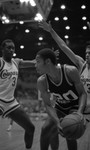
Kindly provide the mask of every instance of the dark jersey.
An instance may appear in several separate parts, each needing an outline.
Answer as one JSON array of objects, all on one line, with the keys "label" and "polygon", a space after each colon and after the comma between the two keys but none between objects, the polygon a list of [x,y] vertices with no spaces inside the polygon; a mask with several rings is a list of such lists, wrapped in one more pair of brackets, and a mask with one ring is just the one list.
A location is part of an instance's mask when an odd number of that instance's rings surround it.
[{"label": "dark jersey", "polygon": [[79,99],[78,92],[77,92],[75,87],[73,83],[70,83],[66,74],[66,71],[65,66],[67,65],[62,65],[61,68],[61,80],[59,84],[54,83],[49,77],[47,74],[46,76],[49,88],[50,93],[54,93],[52,94],[56,97],[55,108],[59,110],[60,111],[61,111],[66,114],[68,114],[71,109],[73,108],[73,109],[78,107],[78,103]]}]

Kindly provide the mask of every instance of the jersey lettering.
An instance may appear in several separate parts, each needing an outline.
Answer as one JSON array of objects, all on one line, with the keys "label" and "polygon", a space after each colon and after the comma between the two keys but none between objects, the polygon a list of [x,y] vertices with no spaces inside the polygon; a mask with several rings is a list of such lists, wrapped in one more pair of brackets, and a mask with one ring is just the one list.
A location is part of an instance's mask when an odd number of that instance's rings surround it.
[{"label": "jersey lettering", "polygon": [[71,100],[76,100],[78,97],[77,96],[73,91],[69,90],[67,93],[63,94],[64,99],[68,100],[73,99]]},{"label": "jersey lettering", "polygon": [[9,78],[9,80],[12,76],[13,75],[18,75],[18,72],[17,71],[9,72],[7,72],[9,71],[5,69],[1,71],[0,74],[0,78],[3,79]]},{"label": "jersey lettering", "polygon": [[12,86],[15,86],[16,85],[16,81],[17,81],[15,76],[14,78],[13,76],[12,81],[13,79]]},{"label": "jersey lettering", "polygon": [[77,100],[78,99],[77,95],[72,91],[70,89],[67,93],[63,93],[62,95],[54,93],[53,94],[56,98],[57,101],[63,103],[67,103],[71,100]]},{"label": "jersey lettering", "polygon": [[87,83],[87,92],[90,93],[90,83]]}]

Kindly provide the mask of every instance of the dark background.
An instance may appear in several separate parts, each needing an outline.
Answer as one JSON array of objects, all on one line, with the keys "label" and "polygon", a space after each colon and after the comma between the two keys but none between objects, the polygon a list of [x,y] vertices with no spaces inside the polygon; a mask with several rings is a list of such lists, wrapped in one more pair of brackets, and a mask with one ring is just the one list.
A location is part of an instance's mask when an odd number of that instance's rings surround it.
[{"label": "dark background", "polygon": [[[90,7],[89,0],[54,0],[54,3],[50,13],[47,19],[47,21],[51,21],[51,24],[54,29],[58,34],[68,45],[75,53],[85,58],[85,48],[87,44],[90,44],[90,32],[88,28],[86,29],[88,30],[83,30],[82,28],[84,25],[87,26],[87,21],[89,21],[90,23]],[[71,64],[71,62],[67,57],[59,48],[55,42],[52,38],[50,34],[39,28],[38,27],[37,23],[33,22],[27,23],[25,23],[22,25],[18,23],[8,24],[3,24],[1,20],[0,23],[0,44],[4,39],[9,38],[13,40],[15,44],[16,48],[16,52],[17,56],[16,57],[25,59],[34,59],[37,52],[41,49],[47,47],[55,49],[53,50],[59,49],[60,51],[58,62],[62,63],[67,63]],[[27,69],[21,69],[19,73],[19,77],[17,86],[16,91],[16,96],[22,104],[26,111],[31,112],[40,111],[38,99],[37,82],[38,75],[37,74],[35,68],[31,68]],[[63,10],[59,7],[63,4],[66,5],[66,9],[64,10]],[[86,9],[82,10],[80,5],[86,5]],[[68,24],[70,26],[70,30],[66,30],[65,28]],[[69,37],[68,41],[63,37],[67,34]],[[69,17],[67,21],[64,21],[63,18],[65,16]],[[83,15],[87,17],[87,19],[83,21],[82,19]],[[55,17],[59,17],[59,21],[55,21],[54,19]],[[25,29],[29,29],[30,31],[29,33],[25,33]],[[43,37],[43,41],[39,41],[39,36]],[[20,45],[24,45],[25,49],[20,49]],[[16,2],[13,0],[12,3]],[[1,50],[0,52],[0,57],[1,55]],[[37,44],[40,43],[40,45]]]},{"label": "dark background", "polygon": [[[86,29],[88,30],[82,30],[83,25],[87,25],[87,21],[90,21],[90,7],[89,0],[54,0],[54,4],[49,15],[47,19],[47,21],[51,21],[52,26],[57,33],[61,36],[63,40],[67,42],[68,42],[68,46],[77,54],[78,54],[84,58],[85,48],[85,47],[89,42],[90,44],[90,32],[88,28]],[[1,20],[0,23],[0,44],[4,39],[9,38],[11,38],[15,43],[16,47],[16,51],[17,57],[25,59],[33,59],[38,51],[43,48],[48,47],[56,49],[58,49],[58,47],[54,40],[52,38],[49,33],[46,32],[41,29],[39,29],[36,23],[25,23],[22,25],[18,24],[20,23],[14,24],[2,24]],[[60,61],[61,63],[65,63],[69,62],[68,58],[60,51]],[[61,10],[60,6],[63,4],[66,5],[66,9],[65,10]],[[65,40],[64,36],[65,34],[69,35],[69,37],[68,41]],[[70,30],[66,30],[64,26],[69,25],[71,29]],[[82,10],[81,7],[82,4],[86,5],[86,9]],[[86,16],[87,18],[85,21],[81,20],[82,16]],[[66,21],[63,20],[64,15],[68,17],[68,20]],[[39,36],[43,36],[43,41],[39,41]],[[25,29],[29,29],[30,31],[30,32],[26,34],[25,31]],[[55,21],[54,19],[55,17],[59,17],[59,21]],[[24,45],[25,47],[24,49],[20,49],[20,45]],[[38,46],[38,42],[42,43]],[[1,56],[1,51],[0,54]]]}]

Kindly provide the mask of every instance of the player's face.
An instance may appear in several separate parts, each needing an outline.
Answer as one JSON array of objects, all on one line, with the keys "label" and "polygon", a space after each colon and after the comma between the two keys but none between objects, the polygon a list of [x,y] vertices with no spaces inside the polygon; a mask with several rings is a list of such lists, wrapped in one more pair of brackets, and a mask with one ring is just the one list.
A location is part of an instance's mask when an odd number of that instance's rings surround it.
[{"label": "player's face", "polygon": [[43,59],[38,55],[36,57],[36,62],[35,66],[37,71],[39,74],[43,74],[46,73],[46,65]]},{"label": "player's face", "polygon": [[15,51],[15,46],[13,42],[7,42],[2,51],[3,52],[3,56],[6,58],[12,58]]},{"label": "player's face", "polygon": [[89,65],[90,63],[90,48],[87,48],[86,51],[86,61]]}]

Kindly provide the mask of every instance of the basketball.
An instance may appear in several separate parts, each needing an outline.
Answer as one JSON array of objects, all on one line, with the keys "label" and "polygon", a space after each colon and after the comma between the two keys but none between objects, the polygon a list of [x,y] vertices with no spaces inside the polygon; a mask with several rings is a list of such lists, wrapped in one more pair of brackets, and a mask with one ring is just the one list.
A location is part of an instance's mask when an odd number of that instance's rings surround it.
[{"label": "basketball", "polygon": [[79,114],[75,113],[71,114],[70,114],[64,117],[63,120],[62,120],[60,125],[61,125],[65,138],[70,139],[78,139],[84,134],[85,128],[84,122],[84,118],[81,119],[81,116]]}]

